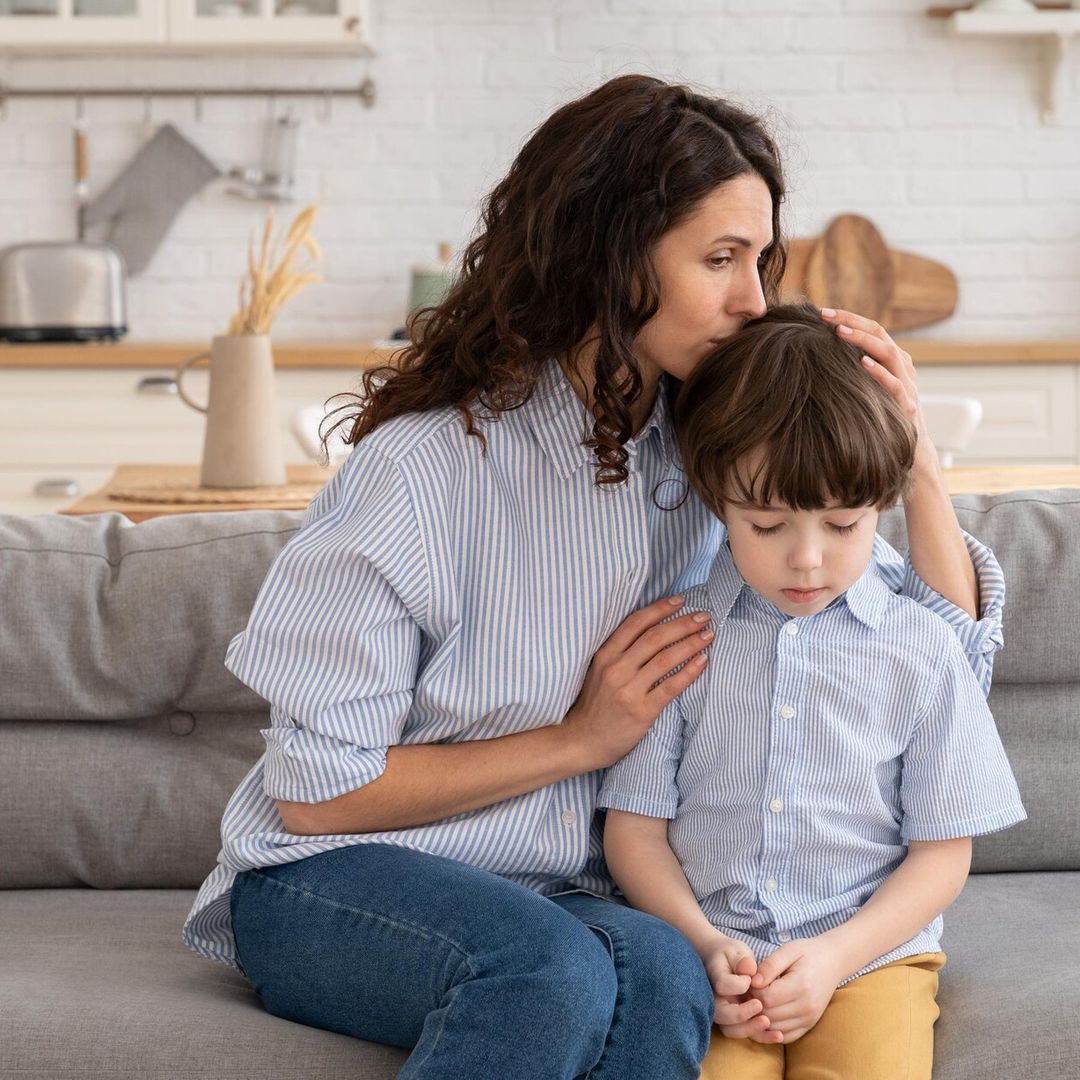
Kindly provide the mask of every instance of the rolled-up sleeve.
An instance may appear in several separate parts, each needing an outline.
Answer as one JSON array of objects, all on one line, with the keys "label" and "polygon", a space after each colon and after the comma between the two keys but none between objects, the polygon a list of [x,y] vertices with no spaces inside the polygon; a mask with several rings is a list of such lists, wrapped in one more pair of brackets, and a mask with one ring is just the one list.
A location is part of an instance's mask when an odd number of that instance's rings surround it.
[{"label": "rolled-up sleeve", "polygon": [[902,835],[904,840],[942,840],[994,832],[1026,819],[1022,799],[989,708],[971,674],[959,644],[943,635],[945,647],[942,667],[903,756],[901,777]]},{"label": "rolled-up sleeve", "polygon": [[683,747],[683,718],[680,703],[676,700],[667,705],[645,736],[634,749],[606,772],[598,797],[598,806],[654,817],[673,819],[676,815],[679,799],[676,777]]},{"label": "rolled-up sleeve", "polygon": [[964,541],[976,572],[980,605],[979,619],[974,619],[963,609],[942,596],[923,581],[915,571],[909,556],[901,557],[880,535],[875,539],[874,558],[879,574],[893,591],[909,597],[941,618],[953,629],[984,696],[989,693],[995,653],[1003,646],[1002,617],[1005,598],[1005,584],[1002,570],[992,550],[964,531]]},{"label": "rolled-up sleeve", "polygon": [[421,537],[406,487],[394,463],[361,444],[311,506],[300,530],[279,553],[262,584],[246,629],[231,641],[224,662],[231,672],[271,703],[271,727],[265,730],[265,793],[270,798],[306,802],[323,802],[375,780],[385,768],[386,748],[398,742],[413,700],[428,596],[429,576]]}]

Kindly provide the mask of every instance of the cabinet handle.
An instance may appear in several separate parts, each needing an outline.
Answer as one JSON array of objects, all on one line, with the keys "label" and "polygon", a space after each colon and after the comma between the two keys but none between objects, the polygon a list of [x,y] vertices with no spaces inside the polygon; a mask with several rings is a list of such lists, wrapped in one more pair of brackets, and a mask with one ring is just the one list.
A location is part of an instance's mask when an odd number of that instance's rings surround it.
[{"label": "cabinet handle", "polygon": [[178,392],[175,378],[171,376],[148,376],[140,379],[136,389],[136,393],[155,395],[174,395]]},{"label": "cabinet handle", "polygon": [[42,480],[36,483],[33,490],[35,496],[48,497],[74,497],[80,495],[80,488],[78,482],[72,479],[57,478]]}]

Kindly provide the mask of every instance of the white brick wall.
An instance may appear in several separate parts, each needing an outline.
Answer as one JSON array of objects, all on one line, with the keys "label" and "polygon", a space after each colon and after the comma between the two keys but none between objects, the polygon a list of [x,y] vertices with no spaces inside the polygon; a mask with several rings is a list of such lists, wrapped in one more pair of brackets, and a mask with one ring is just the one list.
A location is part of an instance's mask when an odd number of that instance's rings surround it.
[{"label": "white brick wall", "polygon": [[[302,120],[298,181],[299,198],[324,203],[316,231],[325,248],[327,281],[294,300],[275,328],[279,338],[381,336],[402,321],[410,264],[431,258],[440,239],[461,246],[475,224],[478,198],[500,177],[521,142],[551,108],[613,74],[636,71],[691,81],[764,112],[784,147],[791,195],[784,217],[790,234],[817,234],[837,212],[856,211],[874,219],[891,245],[945,261],[961,278],[961,306],[952,320],[923,332],[929,336],[997,339],[1080,336],[1080,44],[1070,50],[1058,127],[1039,126],[1037,48],[1031,41],[949,37],[944,21],[927,17],[921,0],[371,0],[379,101],[371,111],[339,99],[326,119],[317,101],[292,103]],[[132,338],[200,340],[222,330],[231,311],[249,232],[262,208],[228,195],[217,181],[185,208],[147,271],[130,282]],[[73,236],[71,102],[13,100],[0,120],[0,243]],[[0,81],[8,84],[77,86],[356,82],[363,65],[340,60],[93,58],[0,59]],[[154,120],[171,120],[223,167],[259,162],[265,102],[207,99],[199,122],[188,100],[154,101]],[[134,153],[142,137],[142,102],[88,101],[91,185],[98,192]]]}]

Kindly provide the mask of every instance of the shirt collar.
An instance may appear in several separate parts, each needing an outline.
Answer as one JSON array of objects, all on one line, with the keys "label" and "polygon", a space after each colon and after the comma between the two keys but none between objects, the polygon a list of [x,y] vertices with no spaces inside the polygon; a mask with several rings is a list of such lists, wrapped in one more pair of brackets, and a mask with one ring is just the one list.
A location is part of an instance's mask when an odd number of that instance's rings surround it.
[{"label": "shirt collar", "polygon": [[[529,402],[523,407],[533,434],[561,477],[567,479],[582,466],[595,464],[594,452],[583,444],[592,432],[592,419],[557,361],[551,360],[544,367]],[[666,388],[661,379],[653,407],[643,429],[625,445],[631,460],[654,429],[659,431],[665,463],[671,463],[674,455],[674,440],[670,419]]]},{"label": "shirt collar", "polygon": [[844,595],[849,609],[853,615],[871,629],[877,629],[881,622],[890,592],[889,588],[877,573],[875,564],[872,560],[867,569],[848,589]]},{"label": "shirt collar", "polygon": [[[762,607],[775,612],[783,618],[791,618],[752,591],[737,569],[725,536],[711,568],[706,583],[708,602],[714,625],[714,630],[718,630],[730,613],[744,589],[761,603]],[[870,629],[876,630],[880,625],[890,590],[877,573],[872,561],[865,571],[846,591],[841,599],[853,616]]]}]

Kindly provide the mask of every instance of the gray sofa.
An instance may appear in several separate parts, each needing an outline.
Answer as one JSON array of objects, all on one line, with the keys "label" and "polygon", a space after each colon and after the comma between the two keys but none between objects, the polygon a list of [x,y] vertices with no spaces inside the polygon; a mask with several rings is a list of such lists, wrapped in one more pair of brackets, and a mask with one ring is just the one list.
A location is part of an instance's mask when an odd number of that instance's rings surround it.
[{"label": "gray sofa", "polygon": [[[240,974],[187,952],[179,933],[196,888],[217,857],[219,817],[229,794],[261,750],[268,707],[221,666],[226,643],[243,625],[267,565],[299,525],[299,513],[265,511],[164,517],[134,527],[118,515],[0,519],[0,1078],[341,1079],[393,1077],[405,1054],[267,1015]],[[1007,574],[1006,650],[999,655],[991,700],[1031,818],[1012,830],[976,841],[973,877],[947,917],[935,1080],[1031,1080],[1080,1076],[1080,616],[1080,490],[957,498],[963,526],[993,547]],[[882,527],[895,543],[902,523],[894,512]]]}]

